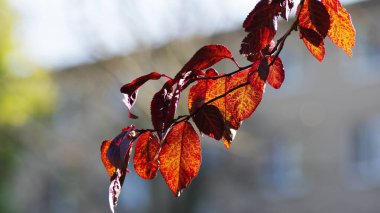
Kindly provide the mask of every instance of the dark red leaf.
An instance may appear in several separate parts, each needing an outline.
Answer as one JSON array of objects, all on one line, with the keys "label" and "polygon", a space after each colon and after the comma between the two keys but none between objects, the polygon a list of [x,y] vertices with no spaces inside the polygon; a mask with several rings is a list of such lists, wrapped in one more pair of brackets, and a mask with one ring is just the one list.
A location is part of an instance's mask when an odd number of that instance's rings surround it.
[{"label": "dark red leaf", "polygon": [[[308,8],[310,16],[310,20],[317,30],[322,38],[326,38],[328,31],[330,27],[330,16],[326,8],[320,1],[316,0],[309,0]],[[316,45],[317,46],[320,44]]]},{"label": "dark red leaf", "polygon": [[274,4],[276,5],[278,9],[275,11],[278,11],[283,19],[287,21],[291,10],[293,8],[294,4],[293,0],[272,0],[272,4]]},{"label": "dark red leaf", "polygon": [[106,155],[110,163],[117,168],[121,169],[123,171],[127,169],[131,149],[135,134],[134,129],[136,128],[132,125],[127,128],[123,129],[121,133],[112,140],[111,144],[110,144]]},{"label": "dark red leaf", "polygon": [[300,27],[299,27],[301,38],[301,39],[305,39],[315,46],[317,47],[322,43],[323,39],[317,32],[311,29]]},{"label": "dark red leaf", "polygon": [[193,116],[193,120],[196,125],[201,132],[217,140],[219,140],[222,138],[224,130],[224,118],[222,114],[219,109],[215,106],[211,105],[206,105],[201,109]]},{"label": "dark red leaf", "polygon": [[174,108],[172,106],[171,108],[173,93],[174,93],[173,88],[174,81],[172,80],[167,81],[161,90],[156,93],[153,97],[151,104],[151,115],[153,127],[157,130],[158,130],[158,135],[161,140],[165,134],[165,132],[170,125],[174,117],[175,111],[171,111],[169,110]]},{"label": "dark red leaf", "polygon": [[249,33],[243,40],[241,46],[240,53],[247,56],[253,55],[265,48],[272,40],[276,34],[277,26],[277,18],[276,5],[272,3],[272,4],[267,0],[261,0],[255,7],[245,20],[243,24],[245,31]]},{"label": "dark red leaf", "polygon": [[156,72],[152,72],[152,73],[145,75],[135,79],[131,82],[122,86],[120,89],[121,93],[123,93],[124,97],[123,101],[127,107],[129,112],[129,117],[134,119],[138,118],[138,117],[130,112],[130,111],[134,104],[136,100],[138,92],[138,89],[145,83],[149,80],[157,80],[164,76],[168,77],[167,76]]},{"label": "dark red leaf", "polygon": [[228,59],[226,58],[233,60],[233,57],[231,52],[225,46],[221,45],[206,45],[198,50],[193,56],[184,66],[181,70],[180,73],[186,72],[192,70],[203,70],[208,68],[212,66],[218,62],[223,59]]},{"label": "dark red leaf", "polygon": [[260,78],[265,82],[267,79],[269,73],[269,69],[268,62],[267,58],[263,58],[260,63],[259,67],[258,68],[258,73]]},{"label": "dark red leaf", "polygon": [[123,130],[118,136],[113,139],[108,140],[103,142],[101,149],[101,157],[104,164],[110,176],[109,199],[110,208],[113,213],[117,203],[125,177],[128,172],[128,165],[133,141],[135,138],[135,126],[131,125]]}]

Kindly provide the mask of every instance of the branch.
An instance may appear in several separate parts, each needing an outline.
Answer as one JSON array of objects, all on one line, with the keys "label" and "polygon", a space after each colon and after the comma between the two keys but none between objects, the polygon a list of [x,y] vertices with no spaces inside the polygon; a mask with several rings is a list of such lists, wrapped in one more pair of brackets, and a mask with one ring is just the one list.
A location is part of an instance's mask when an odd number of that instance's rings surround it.
[{"label": "branch", "polygon": [[284,46],[286,40],[290,35],[292,32],[297,30],[297,26],[299,21],[300,13],[304,5],[305,0],[301,0],[299,4],[299,9],[296,15],[295,21],[293,22],[291,26],[288,30],[282,37],[277,40],[276,45],[270,54],[275,54],[273,59],[269,65],[267,66],[269,67],[273,65],[275,61],[278,57]]},{"label": "branch", "polygon": [[[304,4],[305,0],[301,0],[299,4],[299,9],[296,15],[296,19],[295,20],[285,34],[278,39],[274,48],[270,53],[271,55],[274,54],[274,58],[268,66],[271,67],[281,52],[284,46],[286,39],[290,36],[292,32],[297,30],[297,26],[299,21],[300,13]],[[204,103],[197,109],[189,115],[183,115],[179,116],[173,120],[173,122],[166,130],[181,122],[186,121],[193,117],[203,109],[203,108],[217,100],[226,96],[237,89],[241,88],[250,84],[248,80],[241,84],[210,100]],[[252,67],[253,63],[244,67],[240,67],[236,70],[232,72],[220,76],[204,77],[197,78],[194,80],[214,80],[222,78],[231,76],[242,71]],[[165,131],[165,129],[136,129],[136,132],[142,133],[147,131],[156,132],[161,131]]]}]

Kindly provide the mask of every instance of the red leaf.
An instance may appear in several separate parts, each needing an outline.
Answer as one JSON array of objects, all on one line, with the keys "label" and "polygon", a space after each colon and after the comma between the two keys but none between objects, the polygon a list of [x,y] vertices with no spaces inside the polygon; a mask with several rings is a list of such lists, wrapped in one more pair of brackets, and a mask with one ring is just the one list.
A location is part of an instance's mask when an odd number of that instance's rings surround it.
[{"label": "red leaf", "polygon": [[268,62],[267,58],[263,58],[260,63],[258,69],[258,73],[261,79],[265,82],[267,79],[269,73],[269,69]]},{"label": "red leaf", "polygon": [[201,144],[198,135],[190,123],[186,122],[182,122],[175,125],[166,137],[166,141],[163,145],[159,157],[161,174],[175,196],[180,196],[181,191],[188,186],[197,175],[201,164]]},{"label": "red leaf", "polygon": [[260,76],[258,72],[259,71],[255,69],[251,69],[249,78],[249,82],[252,87],[256,90],[262,90],[264,91],[265,86],[265,82]]},{"label": "red leaf", "polygon": [[152,73],[145,75],[135,79],[131,82],[122,86],[120,89],[121,93],[123,93],[124,97],[123,101],[127,107],[129,112],[129,117],[134,119],[138,118],[138,117],[130,112],[130,111],[134,104],[136,100],[138,92],[138,89],[145,83],[149,80],[157,80],[161,78],[163,76],[167,77],[166,75],[157,73],[158,72],[152,72]]},{"label": "red leaf", "polygon": [[232,126],[229,122],[225,122],[225,126],[222,139],[223,139],[224,145],[226,149],[229,149],[233,140],[234,140],[238,128],[232,127]]},{"label": "red leaf", "polygon": [[[298,26],[300,30],[299,36],[303,41],[305,45],[310,52],[317,60],[322,61],[324,57],[325,53],[325,51],[323,39],[316,28],[313,24],[310,18],[309,6],[308,5],[309,0],[306,0],[300,12]],[[301,4],[299,5],[298,10],[299,12]]]},{"label": "red leaf", "polygon": [[[319,1],[317,0],[306,0],[309,1],[308,8],[310,15],[310,19],[312,23],[315,27],[316,29],[319,33],[322,38],[326,38],[328,31],[330,27],[330,16],[324,5]],[[320,44],[316,45],[317,46]]]},{"label": "red leaf", "polygon": [[158,168],[158,164],[157,160],[153,161],[159,147],[158,137],[151,132],[144,132],[139,138],[136,143],[135,150],[134,159],[133,157],[134,167],[136,172],[141,178],[148,179],[152,179],[156,176]]},{"label": "red leaf", "polygon": [[[273,88],[278,89],[280,88],[285,78],[285,73],[283,65],[281,60],[278,56],[274,62],[272,66],[271,65],[269,69],[268,82]],[[273,59],[273,57],[272,56],[270,59],[271,63]]]},{"label": "red leaf", "polygon": [[125,177],[128,172],[128,165],[132,143],[135,137],[134,132],[135,127],[132,125],[122,130],[122,131],[118,136],[113,139],[107,140],[102,143],[101,150],[101,158],[104,165],[110,177],[109,198],[109,202],[111,211],[114,212],[114,208],[116,207],[117,203]]},{"label": "red leaf", "polygon": [[[198,112],[192,117],[199,130],[204,133],[210,137],[214,138],[219,141],[223,136],[224,128],[225,117],[219,109],[220,108],[211,105],[205,106]],[[189,112],[192,113],[200,108],[206,101],[206,94],[209,87],[213,80],[199,80],[197,84],[191,87],[188,98],[188,102]],[[206,71],[205,76],[209,77],[213,77],[218,76],[218,74],[215,69],[210,68]]]},{"label": "red leaf", "polygon": [[230,59],[234,61],[232,54],[225,46],[221,45],[206,45],[198,50],[193,56],[184,66],[179,73],[188,72],[186,71],[193,70],[201,70],[206,69],[212,66],[218,62],[223,59]]},{"label": "red leaf", "polygon": [[122,171],[126,170],[128,165],[130,154],[130,152],[134,138],[134,131],[135,127],[132,125],[127,128],[123,129],[123,130],[119,135],[114,138],[108,148],[107,153],[106,155],[110,163],[117,168],[121,169]]},{"label": "red leaf", "polygon": [[219,140],[222,138],[224,130],[224,118],[219,109],[216,107],[212,105],[206,105],[198,111],[198,113],[193,116],[193,120],[196,125],[201,132],[217,140]]},{"label": "red leaf", "polygon": [[276,11],[278,11],[283,19],[287,21],[291,10],[293,8],[294,4],[293,0],[272,0],[272,4],[275,4],[277,7]]},{"label": "red leaf", "polygon": [[342,49],[352,58],[352,49],[355,44],[355,38],[356,32],[354,27],[352,23],[350,14],[343,8],[339,1],[327,0],[322,0],[322,3],[326,6],[327,10],[330,15],[331,19],[331,26],[329,32],[328,30],[328,35],[331,41],[337,46]]},{"label": "red leaf", "polygon": [[255,7],[245,20],[243,24],[245,31],[249,33],[243,40],[241,46],[240,53],[246,55],[246,56],[253,55],[265,48],[271,42],[274,37],[276,33],[277,27],[277,15],[276,8],[274,4],[270,4],[268,0],[261,0]]},{"label": "red leaf", "polygon": [[174,81],[172,80],[167,81],[161,90],[156,93],[153,97],[151,104],[151,115],[153,127],[157,130],[159,130],[158,133],[159,138],[161,139],[164,137],[166,129],[170,126],[175,114],[175,107],[171,107],[173,96],[174,90],[173,92],[173,87]]}]

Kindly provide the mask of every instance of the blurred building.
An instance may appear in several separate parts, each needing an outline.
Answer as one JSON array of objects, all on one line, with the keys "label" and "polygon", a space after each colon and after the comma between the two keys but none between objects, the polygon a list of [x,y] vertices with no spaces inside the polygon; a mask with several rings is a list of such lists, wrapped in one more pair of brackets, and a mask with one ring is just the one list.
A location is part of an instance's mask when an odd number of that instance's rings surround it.
[{"label": "blurred building", "polygon": [[[286,78],[282,88],[278,91],[267,87],[263,101],[253,116],[244,123],[229,151],[225,150],[222,143],[202,137],[203,161],[200,174],[180,198],[174,198],[159,174],[154,181],[141,180],[133,172],[127,176],[117,211],[126,212],[264,212],[298,213],[311,212],[374,213],[380,210],[380,92],[380,24],[377,20],[380,9],[380,1],[368,1],[346,7],[352,16],[357,32],[357,41],[352,59],[330,42],[326,42],[326,58],[321,64],[310,55],[295,31],[287,41],[281,56],[286,69]],[[154,71],[174,75],[199,48],[210,43],[224,44],[230,48],[243,66],[247,63],[237,54],[244,34],[243,30],[207,37],[183,41],[176,41],[157,49],[140,51],[125,57],[119,57],[54,72],[54,76],[58,89],[56,113],[48,121],[38,122],[25,128],[24,140],[28,150],[20,159],[20,168],[14,179],[15,212],[108,212],[108,178],[99,158],[99,149],[102,140],[116,135],[120,129],[133,122],[140,127],[149,127],[149,105],[152,94],[159,89],[163,81],[151,82],[140,90],[139,99],[133,111],[140,116],[140,120],[128,121],[127,112],[121,100],[120,86],[141,75]],[[234,70],[232,62],[224,61],[215,67],[221,72]],[[187,113],[185,95],[184,96],[179,114]],[[285,31],[285,26],[278,33]]]}]

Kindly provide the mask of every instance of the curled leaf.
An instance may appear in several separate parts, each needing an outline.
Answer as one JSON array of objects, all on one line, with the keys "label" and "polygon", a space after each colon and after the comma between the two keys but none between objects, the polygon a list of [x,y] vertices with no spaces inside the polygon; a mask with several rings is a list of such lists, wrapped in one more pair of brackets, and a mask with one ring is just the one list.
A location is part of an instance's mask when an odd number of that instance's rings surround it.
[{"label": "curled leaf", "polygon": [[125,175],[126,174],[120,171],[122,170],[118,169],[117,169],[114,176],[111,180],[111,182],[109,188],[109,203],[112,213],[114,213],[114,209],[117,205],[119,196],[120,196],[121,191],[122,187],[122,182],[124,179]]},{"label": "curled leaf", "polygon": [[129,113],[129,117],[134,119],[138,118],[138,117],[130,112],[136,100],[138,92],[138,89],[149,80],[157,80],[164,76],[168,77],[167,76],[156,72],[152,72],[152,73],[145,75],[135,79],[131,82],[122,86],[120,89],[121,93],[123,93],[124,97],[123,101],[127,107]]}]

